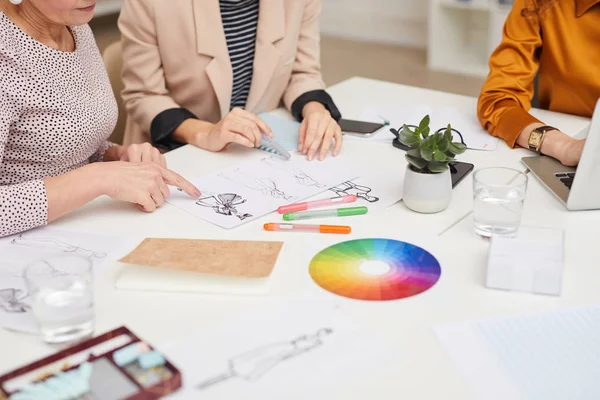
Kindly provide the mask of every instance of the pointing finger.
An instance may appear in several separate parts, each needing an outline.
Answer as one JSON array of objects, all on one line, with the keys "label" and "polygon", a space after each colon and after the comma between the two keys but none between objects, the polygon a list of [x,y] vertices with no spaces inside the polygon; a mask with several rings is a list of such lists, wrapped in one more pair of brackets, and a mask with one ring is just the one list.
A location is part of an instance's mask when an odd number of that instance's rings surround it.
[{"label": "pointing finger", "polygon": [[200,190],[194,186],[194,185],[178,174],[172,171],[167,169],[161,168],[161,173],[165,182],[171,186],[175,186],[181,189],[189,195],[195,198],[202,196]]}]

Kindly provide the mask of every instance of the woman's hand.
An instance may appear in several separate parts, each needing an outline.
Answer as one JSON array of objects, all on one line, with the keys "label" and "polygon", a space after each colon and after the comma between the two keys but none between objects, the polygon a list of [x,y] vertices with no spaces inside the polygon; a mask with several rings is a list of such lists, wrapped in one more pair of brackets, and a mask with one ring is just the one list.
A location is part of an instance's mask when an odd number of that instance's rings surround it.
[{"label": "woman's hand", "polygon": [[162,205],[171,193],[167,185],[176,186],[194,198],[200,197],[200,191],[188,181],[176,173],[167,169],[155,162],[132,162],[118,161],[99,164],[101,168],[99,180],[101,184],[102,193],[112,198],[137,204],[143,211],[151,212]]},{"label": "woman's hand", "polygon": [[164,168],[167,168],[166,160],[163,154],[149,143],[144,143],[142,144],[134,144],[127,146],[123,146],[119,159],[119,161],[138,163],[150,163],[152,162],[157,164]]},{"label": "woman's hand", "polygon": [[563,147],[561,153],[558,158],[561,163],[566,166],[577,166],[580,160],[583,150],[585,143],[585,139],[580,140],[569,138]]},{"label": "woman's hand", "polygon": [[234,108],[231,112],[224,117],[221,121],[216,124],[212,124],[205,121],[193,119],[189,119],[183,122],[176,130],[173,135],[173,139],[183,142],[188,143],[207,150],[215,152],[221,151],[231,143],[236,143],[250,148],[259,146],[262,140],[262,132],[272,139],[273,133],[267,124],[254,114],[239,108]]},{"label": "woman's hand", "polygon": [[[578,140],[568,135],[557,129],[553,129],[546,132],[541,148],[541,153],[556,159],[566,166],[577,166],[580,160],[585,142],[585,140]],[[536,128],[544,125],[536,122],[524,128],[517,138],[517,144],[524,148],[528,148],[528,143],[531,132]]]},{"label": "woman's hand", "polygon": [[138,162],[153,162],[158,164],[164,168],[166,168],[166,160],[159,150],[154,147],[149,143],[144,143],[142,144],[133,144],[128,146],[114,145],[108,148],[104,156],[104,161],[115,161]]},{"label": "woman's hand", "polygon": [[305,155],[307,155],[308,160],[312,160],[317,152],[319,152],[318,159],[323,160],[334,143],[333,156],[337,156],[341,150],[342,144],[342,135],[340,126],[331,116],[329,112],[321,103],[315,102],[308,102],[303,109],[303,116],[304,118],[299,130],[299,150]]}]

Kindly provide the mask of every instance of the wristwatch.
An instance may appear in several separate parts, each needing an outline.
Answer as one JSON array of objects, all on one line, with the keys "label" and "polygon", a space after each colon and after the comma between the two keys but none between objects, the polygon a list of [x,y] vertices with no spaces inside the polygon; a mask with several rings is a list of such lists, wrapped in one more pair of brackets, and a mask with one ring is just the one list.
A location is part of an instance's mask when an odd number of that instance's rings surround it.
[{"label": "wristwatch", "polygon": [[541,154],[540,150],[544,140],[546,132],[553,130],[557,130],[557,128],[550,126],[542,126],[534,129],[530,134],[528,142],[529,149]]}]

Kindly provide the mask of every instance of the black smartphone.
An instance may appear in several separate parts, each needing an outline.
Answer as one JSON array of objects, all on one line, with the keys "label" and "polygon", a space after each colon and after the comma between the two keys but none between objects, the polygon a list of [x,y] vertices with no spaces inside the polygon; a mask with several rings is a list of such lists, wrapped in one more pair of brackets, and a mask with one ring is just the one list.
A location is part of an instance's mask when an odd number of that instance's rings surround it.
[{"label": "black smartphone", "polygon": [[353,120],[344,119],[340,119],[338,122],[340,126],[343,133],[346,134],[361,136],[371,136],[377,131],[384,127],[384,124],[380,123],[369,122]]},{"label": "black smartphone", "polygon": [[[469,163],[455,161],[449,163],[450,173],[451,171],[452,187],[454,188],[474,169],[474,165]],[[409,149],[409,148],[401,143],[398,139],[394,139],[393,146],[405,151]]]}]

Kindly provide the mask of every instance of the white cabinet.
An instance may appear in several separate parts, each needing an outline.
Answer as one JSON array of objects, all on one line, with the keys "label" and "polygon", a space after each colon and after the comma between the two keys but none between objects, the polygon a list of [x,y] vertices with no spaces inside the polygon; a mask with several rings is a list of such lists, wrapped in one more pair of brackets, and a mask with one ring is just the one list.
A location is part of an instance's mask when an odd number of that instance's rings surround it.
[{"label": "white cabinet", "polygon": [[428,65],[430,69],[435,70],[474,76],[485,77],[489,73],[488,62],[489,57],[501,41],[504,23],[512,6],[499,4],[497,0],[430,0],[429,16]]},{"label": "white cabinet", "polygon": [[116,14],[120,12],[124,0],[97,0],[95,13],[94,17],[99,17],[112,14]]}]

